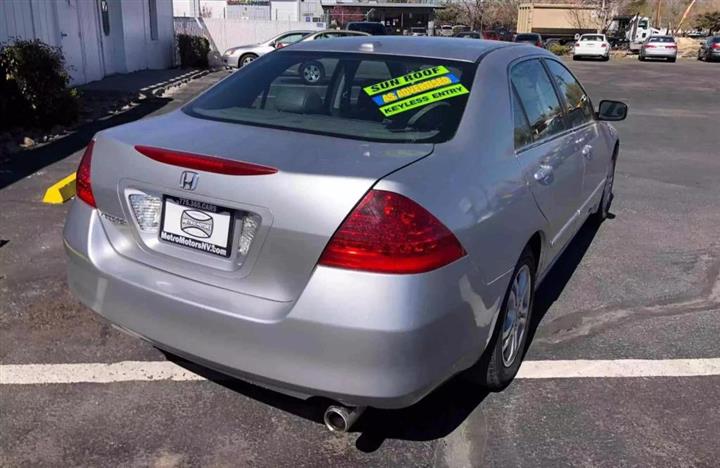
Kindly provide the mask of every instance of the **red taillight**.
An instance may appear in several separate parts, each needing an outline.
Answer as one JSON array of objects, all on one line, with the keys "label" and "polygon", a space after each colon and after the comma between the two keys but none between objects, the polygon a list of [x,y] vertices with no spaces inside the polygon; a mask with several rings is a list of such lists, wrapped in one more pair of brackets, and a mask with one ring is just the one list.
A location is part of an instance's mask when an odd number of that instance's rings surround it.
[{"label": "red taillight", "polygon": [[156,161],[186,168],[229,175],[265,175],[277,173],[277,168],[239,161],[229,160],[215,157],[184,152],[138,145],[134,148],[144,155]]},{"label": "red taillight", "polygon": [[81,160],[76,173],[76,194],[78,198],[94,208],[96,208],[96,202],[93,193],[91,183],[91,161],[94,144],[94,140],[92,140],[87,146]]},{"label": "red taillight", "polygon": [[575,47],[580,47],[581,44],[578,42],[579,43],[575,43]]},{"label": "red taillight", "polygon": [[714,43],[712,47],[714,49],[720,49],[720,43]]},{"label": "red taillight", "polygon": [[602,45],[601,43],[601,48],[607,48],[607,44],[603,43]]},{"label": "red taillight", "polygon": [[379,190],[370,190],[346,219],[327,245],[319,261],[320,265],[350,269],[384,273],[409,274],[426,272],[448,264],[467,254],[456,237],[441,222],[425,209],[410,199],[396,193]]},{"label": "red taillight", "polygon": [[647,44],[643,46],[643,47],[647,49],[648,48],[655,48],[655,46],[651,44]]},{"label": "red taillight", "polygon": [[536,44],[537,47],[543,47],[543,45],[541,41],[538,41]]}]

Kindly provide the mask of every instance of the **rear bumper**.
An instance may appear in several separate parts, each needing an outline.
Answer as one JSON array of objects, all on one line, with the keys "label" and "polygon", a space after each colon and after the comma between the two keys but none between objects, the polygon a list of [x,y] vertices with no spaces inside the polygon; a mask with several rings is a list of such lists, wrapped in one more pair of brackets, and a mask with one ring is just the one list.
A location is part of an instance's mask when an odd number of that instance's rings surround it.
[{"label": "rear bumper", "polygon": [[645,49],[641,52],[644,57],[651,58],[677,58],[677,51],[675,50],[671,51],[667,50],[660,50],[658,51]]},{"label": "rear bumper", "polygon": [[[410,406],[454,374],[472,365],[479,357],[487,342],[495,314],[482,304],[495,304],[484,299],[468,283],[470,261],[466,257],[444,268],[422,275],[377,275],[318,267],[300,297],[294,302],[276,302],[232,292],[154,269],[118,255],[108,241],[96,211],[76,200],[68,216],[65,232],[69,285],[76,296],[86,305],[110,321],[163,348],[245,380],[298,397],[323,396],[351,405],[396,408]],[[277,320],[263,321],[250,318],[242,311],[258,307],[275,309]]]},{"label": "rear bumper", "polygon": [[609,49],[580,49],[572,51],[575,57],[604,57],[609,55]]}]

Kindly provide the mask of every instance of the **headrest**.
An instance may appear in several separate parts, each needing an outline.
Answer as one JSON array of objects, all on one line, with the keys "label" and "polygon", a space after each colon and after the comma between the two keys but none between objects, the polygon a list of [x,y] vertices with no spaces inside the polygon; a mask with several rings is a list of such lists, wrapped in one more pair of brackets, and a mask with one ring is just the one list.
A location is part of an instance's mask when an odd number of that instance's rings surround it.
[{"label": "headrest", "polygon": [[277,110],[288,112],[303,114],[313,114],[322,113],[323,109],[323,104],[322,99],[318,93],[313,89],[309,87],[284,87],[279,90],[275,100],[275,106]]}]

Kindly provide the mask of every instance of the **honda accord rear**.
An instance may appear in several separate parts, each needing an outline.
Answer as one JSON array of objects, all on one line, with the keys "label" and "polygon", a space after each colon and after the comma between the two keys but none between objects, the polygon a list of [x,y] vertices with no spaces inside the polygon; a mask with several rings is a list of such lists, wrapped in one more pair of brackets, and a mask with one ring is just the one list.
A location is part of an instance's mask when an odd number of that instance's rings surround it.
[{"label": "honda accord rear", "polygon": [[[256,384],[299,397],[324,396],[348,405],[393,408],[411,405],[450,377],[480,362],[489,378],[479,379],[492,389],[507,385],[519,366],[540,254],[537,227],[546,223],[512,154],[513,134],[506,74],[507,60],[541,50],[480,41],[445,41],[428,38],[352,38],[298,44],[264,56],[230,76],[178,111],[99,132],[86,151],[77,173],[77,198],[68,216],[64,233],[71,289],[89,307],[123,329],[170,352]],[[489,343],[497,342],[501,327],[506,375],[480,359]],[[308,83],[299,72],[310,64],[320,64],[325,72],[320,82]],[[513,309],[498,318],[504,304]],[[504,47],[510,54],[493,54]]]}]

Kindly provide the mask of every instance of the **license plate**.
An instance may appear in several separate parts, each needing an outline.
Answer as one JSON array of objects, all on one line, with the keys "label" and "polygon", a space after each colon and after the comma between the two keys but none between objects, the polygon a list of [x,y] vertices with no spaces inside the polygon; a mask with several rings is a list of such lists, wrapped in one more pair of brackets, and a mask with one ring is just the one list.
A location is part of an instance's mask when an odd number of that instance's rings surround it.
[{"label": "license plate", "polygon": [[161,221],[160,240],[190,248],[221,257],[229,257],[231,252],[233,213],[230,209],[198,201],[168,196],[164,196]]}]

